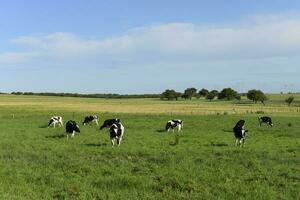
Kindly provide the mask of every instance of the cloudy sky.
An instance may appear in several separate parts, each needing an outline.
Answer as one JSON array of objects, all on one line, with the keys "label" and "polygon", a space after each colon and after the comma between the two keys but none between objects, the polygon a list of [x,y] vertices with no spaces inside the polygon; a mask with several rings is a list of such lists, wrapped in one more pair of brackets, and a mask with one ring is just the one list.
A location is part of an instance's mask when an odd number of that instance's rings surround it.
[{"label": "cloudy sky", "polygon": [[300,2],[295,0],[150,0],[42,0],[0,0],[0,92],[22,91],[47,92],[112,93],[159,93],[168,88],[181,91],[188,87],[215,89],[219,90],[225,87],[232,87],[241,92],[256,88],[267,92],[300,91]]}]

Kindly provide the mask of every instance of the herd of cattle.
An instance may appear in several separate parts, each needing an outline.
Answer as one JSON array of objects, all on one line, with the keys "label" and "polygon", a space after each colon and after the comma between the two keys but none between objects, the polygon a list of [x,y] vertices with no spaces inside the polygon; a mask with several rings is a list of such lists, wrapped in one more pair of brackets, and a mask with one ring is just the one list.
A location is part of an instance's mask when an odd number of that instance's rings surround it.
[{"label": "herd of cattle", "polygon": [[[125,129],[120,119],[116,118],[116,119],[106,119],[100,127],[100,131],[101,130],[106,127],[109,131],[110,139],[113,147],[116,144],[118,147],[120,145],[124,134]],[[235,142],[236,146],[243,146],[245,142],[246,134],[248,131],[245,127],[245,120],[239,120],[234,127],[233,130],[235,138]],[[80,129],[78,124],[74,120],[69,120],[66,124],[66,133],[68,139],[69,137],[73,138],[76,133],[80,133]],[[165,129],[168,133],[171,129],[173,132],[176,128],[178,132],[181,131],[183,127],[183,120],[178,119],[169,120],[166,124]],[[48,124],[48,128],[52,126],[55,127],[57,124],[62,127],[64,126],[63,122],[63,118],[60,116],[55,116],[50,119]],[[83,125],[92,124],[90,123],[95,122],[97,126],[99,125],[98,120],[98,116],[94,115],[89,115],[84,118]],[[262,117],[258,117],[259,127],[263,124],[267,124],[268,128],[273,126],[272,119],[267,116]]]}]

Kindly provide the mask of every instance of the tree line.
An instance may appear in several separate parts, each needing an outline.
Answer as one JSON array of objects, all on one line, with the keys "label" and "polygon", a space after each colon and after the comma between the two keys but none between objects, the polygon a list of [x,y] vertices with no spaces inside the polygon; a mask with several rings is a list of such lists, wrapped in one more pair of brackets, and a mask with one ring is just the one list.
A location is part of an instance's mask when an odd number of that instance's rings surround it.
[{"label": "tree line", "polygon": [[[241,100],[241,96],[246,96],[247,98],[255,103],[260,102],[264,105],[268,99],[264,92],[260,90],[250,90],[246,93],[239,93],[231,88],[225,88],[219,92],[220,91],[214,90],[210,91],[204,88],[198,91],[196,88],[187,88],[183,93],[170,89],[165,90],[162,94],[116,94],[112,93],[106,94],[91,94],[69,93],[63,93],[43,92],[39,93],[31,92],[13,92],[10,94],[17,95],[28,95],[49,96],[72,97],[98,98],[109,98],[113,99],[132,98],[159,98],[163,100],[180,100],[178,99],[191,100],[193,97],[198,99],[202,97],[210,101],[215,99],[224,100]],[[285,101],[289,106],[294,102],[294,98],[291,94]],[[0,94],[8,94],[4,93],[0,92]]]},{"label": "tree line", "polygon": [[113,98],[117,99],[126,98],[160,98],[161,95],[159,94],[112,94],[89,94],[71,93],[60,93],[44,92],[40,93],[30,92],[13,92],[10,94],[19,95],[30,95],[47,96],[51,96],[70,97],[76,97],[95,98]]},{"label": "tree line", "polygon": [[177,100],[180,98],[187,100],[191,100],[193,97],[198,98],[204,97],[206,99],[210,101],[215,100],[213,99],[228,100],[241,100],[241,96],[246,95],[248,99],[253,101],[255,103],[260,102],[264,104],[267,99],[268,99],[266,95],[260,90],[250,90],[245,94],[241,94],[231,88],[225,88],[219,92],[220,91],[214,90],[210,91],[204,88],[198,91],[197,90],[196,88],[188,88],[182,93],[174,91],[176,90],[169,89],[165,90],[161,95],[161,99],[168,100]]}]

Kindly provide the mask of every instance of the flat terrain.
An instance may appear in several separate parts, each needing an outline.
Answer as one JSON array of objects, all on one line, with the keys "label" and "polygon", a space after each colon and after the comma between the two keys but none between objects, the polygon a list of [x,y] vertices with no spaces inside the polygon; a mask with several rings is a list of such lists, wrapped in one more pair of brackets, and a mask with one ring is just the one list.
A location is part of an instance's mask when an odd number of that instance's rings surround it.
[{"label": "flat terrain", "polygon": [[[244,99],[239,102],[213,101],[200,100],[171,102],[154,99],[98,99],[51,97],[0,95],[0,199],[300,199],[300,118],[299,114],[300,96],[295,95],[295,104],[289,108],[283,101],[287,97],[283,95],[270,95],[266,106],[255,105]],[[96,114],[100,116],[100,124],[104,119],[117,117],[121,119],[125,127],[125,136],[120,148],[112,148],[106,131],[101,131],[95,126],[81,126],[81,132],[72,139],[67,140],[63,128],[45,128],[50,117],[54,115],[62,115],[65,121],[72,118],[81,123],[86,114]],[[238,119],[245,119],[249,134],[244,148],[235,147],[232,128]],[[180,134],[162,132],[165,122],[173,117],[185,120],[183,130]],[[272,117],[275,124],[274,128],[258,127],[257,115],[268,115]]]},{"label": "flat terrain", "polygon": [[166,114],[170,115],[174,114],[195,115],[220,114],[249,114],[259,112],[282,114],[286,113],[289,115],[294,114],[298,115],[300,112],[300,94],[294,94],[295,100],[292,107],[288,107],[284,101],[289,95],[281,95],[268,95],[269,100],[265,106],[259,103],[255,104],[243,97],[242,101],[221,101],[217,100],[210,102],[208,100],[200,99],[195,99],[191,101],[187,100],[173,101],[163,101],[159,99],[108,99],[61,97],[28,96],[8,95],[0,95],[0,107],[12,108],[15,110],[22,110],[26,109],[42,111],[54,111],[55,114],[60,111],[84,112],[91,113],[89,112],[110,113],[126,113],[131,114],[135,113],[146,114]]}]

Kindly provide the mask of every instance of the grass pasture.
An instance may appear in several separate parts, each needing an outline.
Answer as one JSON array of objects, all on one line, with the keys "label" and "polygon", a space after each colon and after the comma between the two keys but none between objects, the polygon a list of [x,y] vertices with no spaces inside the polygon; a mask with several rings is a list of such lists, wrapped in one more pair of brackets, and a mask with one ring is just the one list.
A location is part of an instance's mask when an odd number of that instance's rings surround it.
[{"label": "grass pasture", "polygon": [[[299,199],[300,191],[300,122],[298,102],[292,108],[281,104],[283,98],[276,96],[267,106],[254,105],[246,101],[234,104],[227,102],[208,102],[204,100],[168,102],[151,99],[140,99],[118,100],[73,98],[0,95],[0,199]],[[123,142],[119,148],[111,148],[107,131],[100,131],[94,126],[81,127],[81,133],[67,141],[62,128],[49,129],[44,127],[52,115],[62,115],[65,121],[73,118],[80,123],[85,115],[94,113],[100,115],[100,124],[105,118],[120,117],[125,127],[125,134]],[[232,128],[236,121],[243,118],[250,133],[244,148],[235,147]],[[166,121],[171,118],[180,118],[185,121],[183,129],[176,139],[175,134],[162,132]],[[256,111],[264,112],[272,117],[275,124],[274,128],[258,127]]]}]

